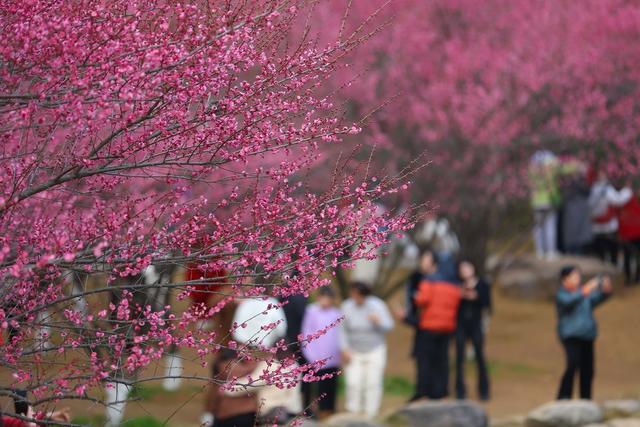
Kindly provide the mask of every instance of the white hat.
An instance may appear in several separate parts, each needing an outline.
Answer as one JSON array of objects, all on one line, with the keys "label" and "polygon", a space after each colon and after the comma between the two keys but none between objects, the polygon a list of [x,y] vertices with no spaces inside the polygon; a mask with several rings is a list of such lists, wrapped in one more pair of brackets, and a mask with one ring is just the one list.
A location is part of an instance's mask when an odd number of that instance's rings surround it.
[{"label": "white hat", "polygon": [[551,151],[547,150],[538,150],[533,155],[531,160],[533,164],[538,165],[543,165],[553,163],[557,161],[557,157]]},{"label": "white hat", "polygon": [[[233,337],[239,344],[246,344],[254,346],[263,346],[267,348],[273,347],[277,341],[286,335],[287,328],[287,324],[284,311],[275,298],[267,297],[254,297],[256,298],[242,300],[236,309],[233,320],[238,326],[233,332]],[[274,328],[265,330],[263,326],[269,325],[274,323],[278,326]]]}]

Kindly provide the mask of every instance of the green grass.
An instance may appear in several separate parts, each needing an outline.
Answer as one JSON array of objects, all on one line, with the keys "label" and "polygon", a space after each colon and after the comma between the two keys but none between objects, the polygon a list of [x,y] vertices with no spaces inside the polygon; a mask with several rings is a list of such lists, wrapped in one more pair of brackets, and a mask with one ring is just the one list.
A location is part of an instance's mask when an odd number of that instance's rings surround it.
[{"label": "green grass", "polygon": [[[408,398],[413,395],[414,389],[413,383],[409,380],[400,376],[387,376],[384,380],[384,394],[404,397]],[[344,379],[344,375],[338,376],[338,395],[343,397],[345,390]]]},{"label": "green grass", "polygon": [[384,385],[384,393],[397,396],[400,396],[408,398],[412,396],[414,392],[414,384],[409,380],[404,377],[396,376],[389,376],[385,378]]},{"label": "green grass", "polygon": [[153,417],[149,416],[144,416],[130,419],[125,421],[121,424],[121,427],[162,427],[168,425]]},{"label": "green grass", "polygon": [[343,396],[345,392],[345,388],[344,371],[342,374],[338,376],[338,383],[337,392],[338,396]]},{"label": "green grass", "polygon": [[174,393],[179,393],[180,389],[174,392],[170,392],[163,389],[162,385],[150,385],[134,384],[131,389],[128,395],[128,398],[143,401],[149,401],[153,399],[159,395],[168,395]]},{"label": "green grass", "polygon": [[[120,427],[168,427],[168,425],[153,417],[149,416],[143,416],[129,419],[122,422]],[[81,416],[72,418],[72,423],[75,424],[92,427],[103,427],[106,421],[105,415],[94,415],[90,416]]]}]

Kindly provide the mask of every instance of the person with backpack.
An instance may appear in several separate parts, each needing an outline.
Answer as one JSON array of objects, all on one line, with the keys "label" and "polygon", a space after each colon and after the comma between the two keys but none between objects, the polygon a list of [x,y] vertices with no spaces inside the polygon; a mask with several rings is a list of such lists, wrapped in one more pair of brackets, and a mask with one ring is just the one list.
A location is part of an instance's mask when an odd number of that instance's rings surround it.
[{"label": "person with backpack", "polygon": [[619,224],[618,220],[617,209],[628,203],[632,196],[632,190],[628,187],[624,187],[619,191],[609,182],[605,173],[600,170],[597,180],[592,186],[589,198],[589,206],[591,211],[592,223],[592,229],[594,234],[593,245],[593,250],[594,254],[604,261],[617,265],[618,255],[619,250],[617,236]]},{"label": "person with backpack", "polygon": [[612,284],[610,278],[605,276],[598,276],[581,285],[581,275],[579,269],[574,265],[562,267],[560,275],[561,285],[556,294],[556,306],[558,318],[557,331],[566,355],[566,367],[560,383],[557,399],[571,399],[575,374],[579,372],[580,380],[580,399],[592,399],[592,387],[594,372],[594,343],[597,336],[597,326],[593,313],[594,309],[608,298],[612,291]]}]

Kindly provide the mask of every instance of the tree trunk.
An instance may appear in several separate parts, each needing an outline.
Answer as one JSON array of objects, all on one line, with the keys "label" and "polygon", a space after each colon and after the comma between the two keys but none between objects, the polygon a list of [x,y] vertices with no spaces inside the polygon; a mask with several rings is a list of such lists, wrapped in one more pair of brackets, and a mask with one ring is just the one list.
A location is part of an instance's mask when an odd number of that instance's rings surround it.
[{"label": "tree trunk", "polygon": [[469,259],[475,265],[479,275],[484,276],[486,272],[485,266],[488,255],[488,245],[493,227],[492,216],[489,211],[475,211],[473,216],[465,217],[457,216],[452,218],[453,229],[457,233],[460,244],[460,257]]}]

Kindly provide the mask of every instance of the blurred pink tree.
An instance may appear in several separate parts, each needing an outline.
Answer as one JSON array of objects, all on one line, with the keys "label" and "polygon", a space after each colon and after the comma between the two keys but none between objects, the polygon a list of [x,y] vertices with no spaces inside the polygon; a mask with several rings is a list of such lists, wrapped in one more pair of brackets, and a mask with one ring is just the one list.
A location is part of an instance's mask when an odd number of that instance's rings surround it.
[{"label": "blurred pink tree", "polygon": [[[204,315],[211,317],[235,296],[264,294],[285,295],[305,292],[325,282],[321,274],[341,261],[346,248],[353,247],[352,257],[366,256],[390,234],[409,225],[409,214],[392,218],[376,214],[375,200],[406,186],[406,176],[359,180],[344,174],[340,162],[327,169],[328,184],[322,193],[310,191],[302,171],[323,160],[323,146],[339,144],[344,135],[358,133],[358,127],[347,121],[323,88],[344,56],[363,40],[357,35],[324,45],[307,36],[290,45],[287,33],[305,17],[304,1],[251,1],[151,2],[131,0],[69,2],[28,0],[0,2],[0,139],[0,291],[2,298],[0,364],[13,374],[13,382],[0,385],[0,395],[12,396],[16,387],[31,391],[36,405],[67,398],[95,399],[94,388],[140,371],[172,346],[195,348],[202,359],[219,350],[222,336],[192,329],[193,313],[169,314],[170,307],[156,307],[135,299],[136,292],[162,286],[179,290],[181,299],[190,290],[189,283],[126,283],[150,266],[171,267],[194,262],[228,274],[223,281],[232,291]],[[63,277],[69,274],[101,274],[106,284],[70,291]],[[111,304],[108,295],[117,290],[121,299]]]},{"label": "blurred pink tree", "polygon": [[[637,170],[640,151],[638,140],[639,120],[640,4],[623,0],[589,0],[582,2],[567,0],[534,2],[526,1],[419,0],[367,1],[354,0],[346,16],[340,1],[324,4],[322,18],[327,28],[337,27],[356,28],[374,13],[378,24],[389,26],[350,57],[349,73],[337,79],[357,115],[389,102],[372,116],[365,132],[357,136],[366,144],[376,144],[386,164],[400,168],[424,153],[430,162],[412,188],[413,200],[434,201],[440,211],[452,218],[466,250],[480,262],[485,259],[487,238],[499,225],[498,212],[506,205],[525,196],[527,191],[526,168],[532,153],[541,148],[579,156],[588,161],[600,160],[613,172],[632,173]],[[366,71],[361,79],[350,81],[354,69]]]}]

